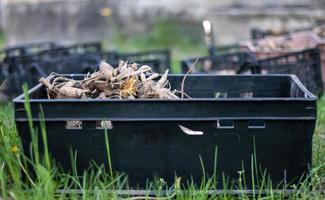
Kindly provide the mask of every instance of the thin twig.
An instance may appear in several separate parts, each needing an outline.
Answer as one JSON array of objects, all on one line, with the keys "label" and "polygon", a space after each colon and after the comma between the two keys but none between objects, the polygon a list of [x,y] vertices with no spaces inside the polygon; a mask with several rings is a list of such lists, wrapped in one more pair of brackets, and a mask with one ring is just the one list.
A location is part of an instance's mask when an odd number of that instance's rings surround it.
[{"label": "thin twig", "polygon": [[185,80],[188,74],[191,73],[191,72],[194,68],[196,64],[199,59],[198,57],[189,69],[188,71],[183,78],[181,85],[181,99],[185,98],[184,97],[185,91],[184,93],[184,88]]}]

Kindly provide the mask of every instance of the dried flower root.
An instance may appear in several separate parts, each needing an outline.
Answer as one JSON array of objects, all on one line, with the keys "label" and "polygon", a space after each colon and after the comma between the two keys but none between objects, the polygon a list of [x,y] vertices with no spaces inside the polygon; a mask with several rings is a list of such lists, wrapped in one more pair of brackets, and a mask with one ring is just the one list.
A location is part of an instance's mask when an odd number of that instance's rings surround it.
[{"label": "dried flower root", "polygon": [[90,99],[179,99],[178,93],[184,95],[189,98],[191,98],[182,91],[171,90],[170,84],[168,80],[168,70],[162,75],[158,81],[159,75],[153,72],[150,66],[146,65],[140,66],[138,64],[121,61],[116,68],[112,66],[104,61],[102,61],[99,66],[99,71],[93,73],[89,73],[83,80],[76,80],[61,76],[53,72],[49,77],[40,79],[40,83],[45,86],[49,100],[50,98],[58,99],[63,98]]}]

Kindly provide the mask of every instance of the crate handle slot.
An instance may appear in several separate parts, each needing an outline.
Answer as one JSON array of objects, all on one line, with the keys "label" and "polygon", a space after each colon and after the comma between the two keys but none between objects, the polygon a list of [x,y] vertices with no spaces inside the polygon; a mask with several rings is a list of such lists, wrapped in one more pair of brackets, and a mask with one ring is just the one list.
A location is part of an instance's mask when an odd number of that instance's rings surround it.
[{"label": "crate handle slot", "polygon": [[78,120],[73,120],[69,121],[66,121],[66,123],[65,128],[68,129],[82,129],[82,121]]},{"label": "crate handle slot", "polygon": [[111,130],[113,129],[113,125],[112,121],[108,120],[103,120],[101,121],[96,121],[96,129],[102,129]]},{"label": "crate handle slot", "polygon": [[181,125],[178,125],[183,132],[188,135],[202,135],[205,133],[202,131],[195,131]]},{"label": "crate handle slot", "polygon": [[251,129],[264,129],[266,128],[265,121],[266,120],[249,120],[248,123],[248,128]]},{"label": "crate handle slot", "polygon": [[232,120],[218,120],[217,123],[217,128],[220,129],[234,129],[234,121]]}]

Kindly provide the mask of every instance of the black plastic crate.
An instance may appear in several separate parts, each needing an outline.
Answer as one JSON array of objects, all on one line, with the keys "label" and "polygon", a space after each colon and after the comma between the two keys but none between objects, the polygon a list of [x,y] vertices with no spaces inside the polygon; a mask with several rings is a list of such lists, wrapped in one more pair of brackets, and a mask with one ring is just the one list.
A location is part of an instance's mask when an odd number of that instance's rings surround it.
[{"label": "black plastic crate", "polygon": [[117,60],[115,61],[123,60],[131,62],[135,62],[141,64],[145,64],[150,65],[155,72],[164,73],[165,70],[170,68],[170,51],[166,49],[162,49],[164,50],[151,50],[139,52],[129,53],[118,53],[116,58]]},{"label": "black plastic crate", "polygon": [[12,47],[5,48],[4,51],[6,53],[7,57],[12,57],[28,55],[33,55],[40,52],[58,47],[59,45],[53,42],[38,42],[40,43],[35,43],[20,45]]},{"label": "black plastic crate", "polygon": [[26,61],[30,61],[32,57],[37,55],[42,52],[47,51],[58,48],[60,47],[56,43],[50,42],[44,42],[42,43],[36,43],[25,45],[23,45],[7,48],[1,51],[1,60],[3,63],[12,65],[16,63],[15,62],[19,61],[21,62]]},{"label": "black plastic crate", "polygon": [[120,60],[137,63],[141,65],[149,65],[155,72],[164,73],[164,71],[170,67],[170,51],[165,49],[161,50],[151,50],[138,52],[126,53],[115,52],[113,51],[109,52],[105,52],[101,54],[101,58],[114,66],[117,66]]},{"label": "black plastic crate", "polygon": [[33,53],[14,56],[7,57],[9,58],[4,61],[4,62],[14,67],[16,65],[26,64],[30,64],[32,62],[48,60],[55,59],[62,57],[72,56],[76,55],[87,54],[100,54],[102,50],[101,44],[96,42],[93,43],[85,43],[77,44],[69,46],[58,46]]},{"label": "black plastic crate", "polygon": [[301,51],[286,53],[285,54],[264,59],[259,59],[252,53],[237,53],[220,56],[213,56],[194,58],[181,61],[182,73],[186,73],[195,62],[197,60],[194,68],[193,73],[203,73],[226,74],[226,75],[247,73],[254,74],[296,74],[309,90],[318,95],[322,95],[324,90],[323,81],[325,77],[322,77],[322,67],[321,56],[319,48],[314,48],[312,49],[308,49]]},{"label": "black plastic crate", "polygon": [[220,56],[212,56],[193,58],[181,61],[182,72],[187,73],[194,64],[194,67],[191,72],[194,73],[209,73],[231,75],[235,74],[250,73],[254,72],[253,64],[251,64],[256,62],[256,60],[251,54],[247,53],[234,53],[232,54],[228,54]]},{"label": "black plastic crate", "polygon": [[0,63],[0,102],[3,102],[7,100],[8,99],[6,94],[4,93],[6,92],[4,88],[5,88],[6,82],[5,83],[6,77],[2,70],[4,64],[1,61]]},{"label": "black plastic crate", "polygon": [[107,51],[103,52],[100,54],[101,60],[105,60],[108,63],[112,63],[110,64],[116,65],[118,61],[118,52],[114,51]]},{"label": "black plastic crate", "polygon": [[290,30],[282,29],[276,29],[278,30],[271,29],[265,30],[257,28],[254,28],[250,30],[251,39],[260,39],[264,38],[268,36],[279,36],[288,34],[297,32],[308,31],[314,31],[314,29],[318,27],[319,28],[323,27],[325,24],[319,24],[317,25],[316,25],[308,27],[294,29]]},{"label": "black plastic crate", "polygon": [[283,55],[265,59],[258,60],[258,65],[257,67],[259,72],[265,74],[294,74],[303,82],[307,89],[316,94],[322,95],[324,88],[323,88],[321,68],[320,52],[318,48],[313,49],[309,49],[298,52],[289,53]]},{"label": "black plastic crate", "polygon": [[[36,62],[31,64],[27,66],[32,79],[34,80],[33,85],[37,84],[40,77],[44,77],[48,76],[51,72],[64,73],[68,74],[75,73],[86,74],[90,72],[93,72],[97,70],[101,59],[100,55],[92,54],[80,54],[82,55],[70,56],[68,57],[39,62]],[[37,81],[36,83],[34,82]]]},{"label": "black plastic crate", "polygon": [[0,62],[0,85],[5,79],[5,73],[4,75],[2,68],[3,70],[4,64],[5,63]]},{"label": "black plastic crate", "polygon": [[250,35],[252,40],[253,39],[255,40],[265,38],[263,37],[270,35],[266,33],[267,32],[257,28],[254,28],[250,30]]},{"label": "black plastic crate", "polygon": [[[60,73],[84,73],[95,70],[93,62],[94,63],[98,64],[100,60],[100,56],[102,49],[100,42],[94,42],[92,43],[82,43],[64,47],[60,46],[50,46],[54,48],[45,48],[45,46],[49,46],[51,43],[41,46],[40,43],[38,47],[35,43],[34,48],[39,47],[39,51],[23,51],[29,53],[19,54],[12,54],[11,56],[7,56],[3,62],[1,68],[1,76],[9,82],[10,82],[10,88],[5,88],[4,91],[9,97],[16,95],[21,92],[22,84],[26,82],[30,85],[33,85],[41,76],[45,76],[54,71]],[[18,50],[13,49],[12,52],[18,51],[22,47],[16,47]]]},{"label": "black plastic crate", "polygon": [[25,82],[30,87],[38,83],[38,80],[42,77],[47,77],[51,72],[64,73],[84,73],[93,72],[98,69],[99,64],[101,59],[99,55],[95,54],[80,54],[82,55],[77,55],[62,57],[56,59],[40,60],[27,63],[18,63],[13,67],[8,67],[8,65],[4,65],[2,73],[11,87],[4,89],[4,93],[11,97],[18,94],[22,92],[22,86]]},{"label": "black plastic crate", "polygon": [[258,28],[254,28],[250,30],[250,33],[251,39],[255,40],[262,39],[269,36],[282,36],[291,33],[303,31],[307,31],[313,29],[311,28],[298,29],[289,31],[284,29],[282,31],[281,29],[275,30],[270,29],[268,30],[263,30]]},{"label": "black plastic crate", "polygon": [[10,88],[5,89],[5,93],[10,97],[21,92],[22,84],[26,82],[29,86],[36,84],[41,76],[46,76],[52,72],[63,73],[76,73],[80,74],[84,73],[93,72],[98,69],[98,66],[101,60],[105,60],[117,67],[119,60],[133,61],[142,65],[148,65],[152,67],[154,71],[162,73],[168,68],[170,61],[170,54],[168,50],[156,50],[132,53],[118,53],[114,51],[104,52],[98,51],[101,49],[98,43],[88,43],[86,44],[56,48],[51,50],[45,51],[35,55],[23,56],[17,57],[9,63],[5,62],[2,68],[2,73],[11,84]]},{"label": "black plastic crate", "polygon": [[[222,173],[231,181],[238,178],[238,171],[244,170],[247,178],[247,187],[251,189],[251,158],[255,154],[258,168],[262,170],[266,169],[271,178],[274,185],[282,183],[289,184],[298,182],[300,177],[307,175],[311,165],[312,139],[316,117],[316,97],[306,89],[295,75],[247,75],[227,76],[205,75],[192,74],[187,76],[184,87],[184,91],[193,98],[189,99],[173,100],[122,100],[114,99],[100,100],[60,99],[48,100],[43,86],[38,85],[29,91],[33,123],[40,131],[39,122],[44,120],[47,132],[48,145],[51,155],[62,165],[63,169],[69,171],[71,167],[70,158],[70,151],[77,151],[77,170],[81,175],[91,161],[108,166],[104,135],[104,128],[99,125],[103,122],[107,125],[111,156],[113,170],[128,173],[131,186],[138,185],[143,188],[146,180],[155,177],[162,177],[169,184],[173,184],[175,175],[182,178],[183,183],[190,179],[197,183],[201,181],[202,173],[201,158],[206,173],[209,177],[215,174],[219,183],[218,187],[222,188]],[[21,95],[14,100],[15,110],[15,118],[18,132],[22,139],[24,151],[28,155],[31,140],[30,135],[27,116],[24,107],[24,96]],[[172,89],[180,89],[184,75],[169,75]],[[76,120],[82,123],[80,128],[67,128],[67,122]],[[179,125],[194,130],[196,134],[183,133]],[[68,75],[76,80],[84,76],[78,75]],[[44,114],[44,119],[39,119],[41,108]],[[43,147],[40,143],[40,153]]]},{"label": "black plastic crate", "polygon": [[69,46],[66,46],[41,52],[40,56],[44,57],[43,58],[47,57],[52,58],[50,57],[55,57],[71,55],[77,55],[89,53],[95,53],[99,54],[102,52],[102,48],[101,43],[97,42],[92,42],[94,43],[82,43]]}]

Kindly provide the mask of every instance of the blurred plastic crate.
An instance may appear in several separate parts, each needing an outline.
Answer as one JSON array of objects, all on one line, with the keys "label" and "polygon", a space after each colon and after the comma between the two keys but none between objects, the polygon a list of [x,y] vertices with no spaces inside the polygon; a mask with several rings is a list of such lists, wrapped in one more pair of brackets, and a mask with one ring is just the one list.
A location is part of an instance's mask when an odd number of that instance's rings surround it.
[{"label": "blurred plastic crate", "polygon": [[100,54],[102,51],[101,43],[97,42],[92,42],[94,43],[82,43],[64,47],[57,48],[46,51],[44,51],[37,55],[38,56],[34,59],[41,60],[57,59],[60,57],[64,57],[84,54],[93,54],[100,55]]},{"label": "blurred plastic crate", "polygon": [[85,55],[88,57],[95,57],[100,55],[101,51],[101,47],[100,43],[82,43],[84,44],[79,44],[66,47],[58,47],[51,49],[45,50],[32,55],[27,55],[15,56],[3,62],[5,66],[2,68],[3,74],[6,74],[8,76],[15,73],[18,74],[23,75],[25,72],[24,66],[29,66],[36,63],[41,63],[45,61],[51,62],[53,60],[54,62],[61,58],[64,59],[76,57],[80,58],[80,55]]},{"label": "blurred plastic crate", "polygon": [[53,42],[42,42],[38,43],[35,43],[27,44],[11,47],[5,48],[4,51],[5,52],[7,57],[12,57],[28,55],[33,55],[43,51],[52,49],[58,47],[59,45]]},{"label": "blurred plastic crate", "polygon": [[325,88],[325,43],[322,43],[318,45],[318,46],[320,53],[321,71],[323,82],[323,88]]},{"label": "blurred plastic crate", "polygon": [[2,63],[13,64],[14,64],[16,60],[29,60],[31,56],[34,56],[42,52],[57,48],[60,46],[55,43],[51,42],[45,42],[41,43],[36,43],[23,45],[7,48],[1,51],[0,55]]},{"label": "blurred plastic crate", "polygon": [[99,64],[100,60],[100,55],[90,54],[81,54],[79,55],[59,58],[57,59],[47,60],[39,62],[31,63],[29,66],[30,69],[34,70],[37,75],[40,76],[46,76],[52,72],[61,73],[73,73],[86,74],[89,72],[93,72],[98,69]]},{"label": "blurred plastic crate", "polygon": [[113,52],[115,51],[109,52],[105,52],[101,54],[101,58],[114,66],[117,66],[120,60],[131,62],[134,62],[141,65],[149,65],[155,72],[162,73],[167,69],[169,69],[170,65],[170,54],[169,50],[152,50],[137,52],[127,53]]},{"label": "blurred plastic crate", "polygon": [[49,49],[44,49],[41,51],[36,52],[28,54],[14,56],[8,57],[10,58],[4,61],[4,62],[9,64],[10,65],[14,66],[18,64],[26,64],[37,61],[40,61],[52,59],[56,59],[60,57],[65,57],[71,55],[85,54],[87,53],[100,54],[102,50],[101,48],[101,44],[99,43],[80,43],[82,44],[78,44],[62,47],[64,46],[57,46],[53,48]]},{"label": "blurred plastic crate", "polygon": [[3,73],[4,63],[2,62],[0,62],[0,84],[4,81],[5,77],[5,74]]},{"label": "blurred plastic crate", "polygon": [[[168,100],[146,99],[127,100],[113,99],[47,99],[45,88],[39,84],[29,91],[30,99],[30,106],[34,127],[40,129],[40,121],[44,121],[47,135],[49,152],[65,171],[71,171],[71,152],[77,152],[77,170],[82,176],[83,170],[87,169],[92,162],[108,167],[107,152],[105,141],[105,129],[107,129],[110,146],[111,163],[114,171],[124,172],[128,175],[130,187],[144,188],[147,180],[156,177],[162,177],[169,186],[174,183],[175,175],[182,178],[182,184],[192,180],[196,185],[202,181],[203,175],[211,176],[215,175],[219,189],[224,188],[223,181],[224,176],[230,183],[238,179],[238,171],[244,171],[247,178],[252,176],[252,155],[255,155],[257,170],[270,176],[275,187],[281,184],[298,184],[300,178],[308,176],[312,160],[312,139],[316,118],[316,97],[308,91],[294,75],[251,75],[219,76],[208,74],[201,75],[191,74],[186,77],[184,92],[191,96],[191,99]],[[24,106],[25,99],[23,94],[14,100],[15,108],[15,119],[25,154],[31,158],[30,152],[31,136],[28,119]],[[184,75],[168,75],[172,88],[180,91]],[[82,126],[75,128],[69,127],[67,122],[76,120],[80,122]],[[248,178],[245,187],[253,189],[255,184]],[[79,75],[68,75],[69,78],[78,79],[84,77]],[[43,152],[42,139],[38,139],[40,152]],[[196,133],[190,133],[183,130],[180,125],[189,129]],[[39,117],[40,112],[44,113],[44,118]],[[202,174],[202,161],[205,165]],[[105,127],[102,122],[110,125]]]},{"label": "blurred plastic crate", "polygon": [[314,33],[305,31],[307,32],[302,32],[292,33],[287,35],[275,37],[268,37],[263,39],[244,42],[240,43],[241,51],[254,53],[258,59],[268,58],[271,57],[299,51],[306,49],[312,48],[316,48],[320,44],[325,43],[325,41],[320,38]]},{"label": "blurred plastic crate", "polygon": [[118,53],[115,51],[107,51],[103,52],[100,54],[101,60],[105,60],[108,63],[115,64],[119,61],[116,60],[118,60],[117,56],[118,58]]},{"label": "blurred plastic crate", "polygon": [[194,58],[182,61],[181,64],[183,73],[187,73],[193,65],[192,73],[209,73],[222,75],[245,74],[252,74],[256,73],[269,74],[294,74],[298,76],[301,81],[305,84],[308,89],[316,94],[321,95],[324,89],[323,81],[325,76],[321,73],[322,67],[322,61],[324,65],[324,60],[321,60],[319,48],[314,48],[301,51],[286,53],[278,56],[274,55],[270,58],[256,59],[255,54],[246,53],[228,54],[230,55],[204,57]]},{"label": "blurred plastic crate", "polygon": [[258,60],[258,65],[257,67],[259,72],[263,74],[295,74],[304,84],[309,90],[316,94],[322,94],[324,89],[323,83],[324,77],[322,77],[321,68],[320,51],[317,47],[313,49],[309,49],[298,52],[287,53],[287,54],[270,58],[262,59]]},{"label": "blurred plastic crate", "polygon": [[167,69],[169,68],[170,58],[170,54],[168,50],[158,50],[141,52],[131,53],[103,52],[98,52],[99,49],[96,44],[86,44],[54,49],[53,50],[45,51],[33,56],[22,56],[18,57],[11,63],[5,63],[4,67],[2,67],[2,71],[7,80],[12,86],[4,92],[10,96],[20,93],[22,84],[26,82],[29,86],[38,83],[38,79],[42,76],[46,76],[52,72],[71,74],[72,73],[81,74],[91,72],[93,72],[98,69],[98,65],[101,60],[106,60],[114,66],[118,66],[118,60],[125,60],[143,65],[149,65],[157,72],[163,73]]},{"label": "blurred plastic crate", "polygon": [[272,29],[264,30],[256,28],[254,28],[250,30],[251,39],[255,40],[260,39],[262,39],[266,37],[273,36],[281,36],[290,33],[302,31],[307,31],[308,29],[293,30],[289,32],[288,30],[284,29]]},{"label": "blurred plastic crate", "polygon": [[6,77],[2,70],[4,65],[1,61],[0,63],[0,103],[8,100],[8,98],[5,92],[6,84],[5,79],[6,81]]},{"label": "blurred plastic crate", "polygon": [[135,62],[141,64],[145,64],[150,65],[155,72],[162,73],[167,69],[170,69],[170,65],[171,61],[170,52],[167,48],[162,50],[149,50],[140,52],[128,53],[118,53],[117,58],[116,56],[117,61],[122,60],[131,62]]},{"label": "blurred plastic crate", "polygon": [[290,30],[288,30],[285,28],[272,29],[264,30],[257,28],[255,28],[251,29],[250,33],[251,35],[251,39],[257,40],[255,39],[260,39],[271,36],[279,36],[291,33],[306,31],[311,31],[315,33],[321,37],[325,37],[325,24],[320,24],[318,25],[309,27],[301,28]]},{"label": "blurred plastic crate", "polygon": [[95,53],[100,53],[102,52],[102,48],[101,43],[97,42],[94,42],[90,43],[84,43],[76,44],[69,46],[65,46],[60,48],[52,49],[48,51],[43,51],[41,54],[41,55],[46,56],[55,56],[63,54],[75,55],[76,54]]},{"label": "blurred plastic crate", "polygon": [[56,59],[42,60],[26,63],[17,63],[14,70],[10,71],[3,69],[7,82],[10,83],[10,87],[5,88],[5,93],[9,96],[16,95],[21,92],[22,86],[25,82],[30,87],[38,83],[39,78],[48,76],[51,72],[64,73],[77,73],[81,74],[95,71],[98,67],[100,60],[100,56],[92,54],[80,54],[82,55],[77,55],[65,57],[61,57]]},{"label": "blurred plastic crate", "polygon": [[227,54],[238,53],[241,51],[241,48],[239,44],[234,44],[230,45],[218,46],[213,46],[208,48],[209,54],[211,56],[218,56]]},{"label": "blurred plastic crate", "polygon": [[298,32],[289,34],[284,36],[274,37],[269,37],[259,40],[252,41],[246,42],[241,43],[241,52],[249,52],[255,55],[257,59],[261,59],[270,58],[278,56],[292,53],[297,52],[299,55],[299,52],[305,49],[314,48],[320,48],[321,71],[323,79],[323,84],[325,87],[325,40],[321,38],[316,34],[312,32],[308,31]]},{"label": "blurred plastic crate", "polygon": [[208,73],[230,75],[246,73],[252,73],[254,70],[253,65],[256,61],[252,55],[248,53],[234,53],[232,54],[228,54],[220,56],[212,56],[193,58],[181,61],[182,73],[187,73],[194,64],[191,73]]}]

